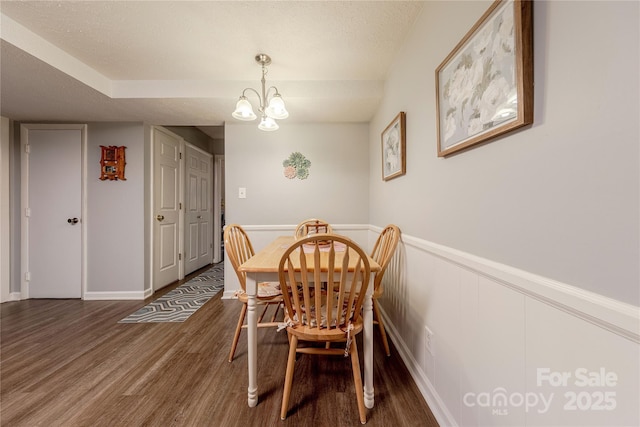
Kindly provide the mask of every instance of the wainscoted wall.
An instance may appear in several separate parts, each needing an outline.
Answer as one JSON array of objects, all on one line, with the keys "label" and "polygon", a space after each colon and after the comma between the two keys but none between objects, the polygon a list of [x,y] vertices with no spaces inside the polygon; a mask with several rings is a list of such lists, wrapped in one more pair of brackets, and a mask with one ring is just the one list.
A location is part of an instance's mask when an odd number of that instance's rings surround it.
[{"label": "wainscoted wall", "polygon": [[[380,302],[389,335],[441,426],[480,426],[484,425],[527,426],[578,425],[583,426],[628,426],[640,424],[637,402],[640,374],[640,309],[612,299],[404,234],[384,278],[385,293]],[[370,251],[382,228],[376,226],[352,224],[333,224],[336,232],[348,236]],[[293,233],[294,225],[253,225],[245,227],[257,252],[279,235]],[[237,278],[226,260],[224,298],[231,298],[238,287]],[[425,325],[432,332],[431,339],[426,338]],[[376,329],[374,339],[380,339]]]},{"label": "wainscoted wall", "polygon": [[[552,425],[640,425],[638,408],[639,382],[640,239],[639,114],[639,2],[533,2],[534,62],[534,124],[447,159],[437,157],[436,102],[434,71],[494,1],[481,1],[427,2],[399,51],[386,79],[384,97],[369,127],[369,224],[373,224],[369,243],[386,223],[395,222],[403,232],[403,241],[392,269],[381,305],[393,340],[441,425],[545,426]],[[380,133],[401,110],[407,113],[407,174],[386,182],[380,178]],[[583,377],[594,376],[593,385],[583,385]],[[425,325],[433,332],[430,340],[425,340]]]},{"label": "wainscoted wall", "polygon": [[[393,341],[441,425],[474,426],[478,425],[540,426],[563,425],[639,425],[640,417],[637,407],[640,372],[640,310],[636,307],[500,264],[403,234],[401,244],[385,276],[385,293],[380,302],[386,324]],[[370,246],[382,229],[372,226],[369,241]],[[425,325],[432,332],[430,340],[425,336]],[[431,351],[426,348],[429,340]]]}]

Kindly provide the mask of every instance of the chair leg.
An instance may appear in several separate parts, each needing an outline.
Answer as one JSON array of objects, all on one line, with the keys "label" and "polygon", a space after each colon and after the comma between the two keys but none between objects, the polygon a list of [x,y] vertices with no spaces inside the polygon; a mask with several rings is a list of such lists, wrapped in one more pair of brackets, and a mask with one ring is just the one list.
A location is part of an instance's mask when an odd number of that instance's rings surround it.
[{"label": "chair leg", "polygon": [[288,357],[283,396],[281,411],[281,419],[283,420],[286,418],[289,402],[292,386],[293,377],[298,339],[296,335],[290,335],[290,345]]},{"label": "chair leg", "polygon": [[272,317],[271,316],[271,321],[272,323],[275,322],[275,321],[280,309],[280,303],[275,303],[277,304],[269,304],[271,305],[275,305],[276,307]]},{"label": "chair leg", "polygon": [[265,315],[267,311],[270,306],[270,304],[266,303],[268,304],[264,304],[264,308],[262,313],[259,317],[257,322],[260,323],[262,322]]},{"label": "chair leg", "polygon": [[239,339],[240,334],[244,321],[247,309],[247,304],[243,303],[236,329],[230,352],[228,362],[232,362],[235,352]]},{"label": "chair leg", "polygon": [[382,340],[386,355],[389,357],[391,355],[388,341],[387,336],[383,322],[382,318],[381,318],[378,305],[376,300],[373,300],[373,309],[374,317],[377,321],[379,330],[382,337]]},{"label": "chair leg", "polygon": [[356,393],[359,416],[361,424],[365,424],[367,420],[366,419],[366,411],[364,403],[364,397],[363,386],[360,368],[357,346],[355,338],[351,342],[350,350],[353,374]]}]

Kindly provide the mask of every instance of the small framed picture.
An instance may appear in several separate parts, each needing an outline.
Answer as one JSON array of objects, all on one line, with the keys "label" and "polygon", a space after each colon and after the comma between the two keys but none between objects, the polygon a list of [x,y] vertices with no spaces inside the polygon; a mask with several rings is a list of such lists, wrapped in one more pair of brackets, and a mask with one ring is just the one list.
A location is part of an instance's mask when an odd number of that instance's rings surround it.
[{"label": "small framed picture", "polygon": [[125,152],[126,146],[101,146],[101,158],[100,162],[101,166],[101,174],[99,179],[104,181],[105,180],[115,181],[120,180],[126,180],[125,175],[125,164],[126,166]]},{"label": "small framed picture", "polygon": [[406,133],[405,129],[406,125],[406,117],[405,112],[400,112],[385,129],[381,135],[382,163],[382,177],[384,181],[406,174]]}]

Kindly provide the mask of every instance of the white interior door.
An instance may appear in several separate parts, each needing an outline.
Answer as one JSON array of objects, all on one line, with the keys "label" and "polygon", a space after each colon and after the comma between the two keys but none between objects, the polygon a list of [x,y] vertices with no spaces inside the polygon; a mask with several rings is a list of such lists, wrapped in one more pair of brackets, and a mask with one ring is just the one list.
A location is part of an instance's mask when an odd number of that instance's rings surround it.
[{"label": "white interior door", "polygon": [[185,275],[190,273],[211,263],[213,258],[212,198],[213,194],[212,181],[212,155],[187,144],[185,152],[186,185],[185,192],[185,234],[184,238],[185,258]]},{"label": "white interior door", "polygon": [[82,294],[82,158],[83,137],[86,127],[80,125],[73,129],[52,129],[30,128],[26,124],[23,128],[24,137],[22,165],[27,167],[26,191],[23,195],[24,214],[26,221],[27,263],[23,278],[28,284],[25,296],[29,298],[80,298]]},{"label": "white interior door", "polygon": [[154,290],[157,290],[181,278],[180,241],[180,212],[181,164],[180,155],[182,142],[180,138],[154,126],[153,131],[154,163],[154,228],[153,232],[154,240],[154,276]]}]

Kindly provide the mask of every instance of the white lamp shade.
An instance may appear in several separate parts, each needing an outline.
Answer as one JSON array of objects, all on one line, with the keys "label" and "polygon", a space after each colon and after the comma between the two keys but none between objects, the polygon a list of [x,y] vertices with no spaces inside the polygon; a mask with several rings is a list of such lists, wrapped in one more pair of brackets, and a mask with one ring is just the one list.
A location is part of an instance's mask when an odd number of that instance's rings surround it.
[{"label": "white lamp shade", "polygon": [[278,129],[279,129],[279,127],[275,120],[272,118],[267,116],[263,116],[261,121],[258,127],[260,130],[267,131],[274,131]]},{"label": "white lamp shade", "polygon": [[251,105],[246,97],[242,96],[237,103],[235,111],[232,114],[233,117],[239,120],[248,121],[255,120],[257,117],[253,110]]},{"label": "white lamp shade", "polygon": [[288,111],[286,110],[285,105],[280,95],[276,93],[271,99],[268,106],[265,111],[268,116],[275,119],[286,119],[289,115]]}]

